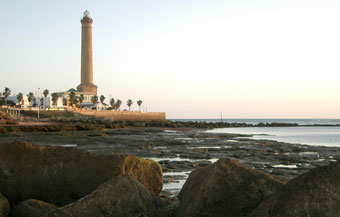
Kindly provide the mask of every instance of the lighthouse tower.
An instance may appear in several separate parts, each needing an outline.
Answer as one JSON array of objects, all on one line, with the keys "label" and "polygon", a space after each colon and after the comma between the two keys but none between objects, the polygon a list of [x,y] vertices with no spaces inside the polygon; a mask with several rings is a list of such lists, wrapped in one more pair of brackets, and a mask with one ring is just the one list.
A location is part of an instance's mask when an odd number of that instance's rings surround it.
[{"label": "lighthouse tower", "polygon": [[82,20],[81,18],[82,30],[81,52],[81,82],[79,86],[77,87],[78,91],[78,92],[82,92],[86,93],[90,95],[97,95],[97,87],[93,82],[93,70],[92,49],[92,25],[93,21],[91,17],[90,18],[90,13],[86,10],[84,13]]}]

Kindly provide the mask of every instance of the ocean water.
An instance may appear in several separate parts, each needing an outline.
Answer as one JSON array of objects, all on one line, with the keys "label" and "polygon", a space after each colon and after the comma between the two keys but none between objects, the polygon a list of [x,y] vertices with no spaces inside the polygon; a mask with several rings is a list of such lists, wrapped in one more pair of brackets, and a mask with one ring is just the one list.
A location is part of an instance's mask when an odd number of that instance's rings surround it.
[{"label": "ocean water", "polygon": [[[300,125],[340,125],[340,119],[222,119],[223,122],[234,123],[238,123],[257,124],[261,122],[264,123],[274,123],[272,122],[281,123],[296,123]],[[169,120],[176,121],[196,121],[215,122],[219,122],[222,120],[220,119],[171,119]]]},{"label": "ocean water", "polygon": [[236,128],[220,128],[209,130],[206,132],[223,133],[251,134],[252,134],[254,139],[264,139],[290,143],[296,143],[308,145],[321,146],[336,147],[340,147],[340,126],[322,127],[318,127],[312,126],[314,127],[258,127]]}]

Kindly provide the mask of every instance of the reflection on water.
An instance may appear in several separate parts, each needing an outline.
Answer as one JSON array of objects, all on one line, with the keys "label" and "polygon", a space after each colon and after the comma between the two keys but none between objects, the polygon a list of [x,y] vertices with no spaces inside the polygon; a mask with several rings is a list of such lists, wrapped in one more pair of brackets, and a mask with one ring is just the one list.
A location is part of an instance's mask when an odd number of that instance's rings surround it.
[{"label": "reflection on water", "polygon": [[277,168],[297,168],[297,165],[286,165],[280,164],[278,165],[272,165],[272,167]]},{"label": "reflection on water", "polygon": [[164,185],[162,191],[165,191],[170,193],[174,196],[178,194],[183,186],[191,171],[187,171],[183,172],[167,172],[163,173],[164,179],[172,180],[171,181],[171,182],[162,184]]},{"label": "reflection on water", "polygon": [[251,134],[255,135],[251,138],[257,139],[261,139],[274,140],[281,142],[293,143],[297,143],[309,145],[323,146],[334,147],[340,147],[340,127],[334,126],[332,127],[259,127],[237,128],[224,128],[209,130],[206,132],[217,133],[226,133],[247,134]]}]

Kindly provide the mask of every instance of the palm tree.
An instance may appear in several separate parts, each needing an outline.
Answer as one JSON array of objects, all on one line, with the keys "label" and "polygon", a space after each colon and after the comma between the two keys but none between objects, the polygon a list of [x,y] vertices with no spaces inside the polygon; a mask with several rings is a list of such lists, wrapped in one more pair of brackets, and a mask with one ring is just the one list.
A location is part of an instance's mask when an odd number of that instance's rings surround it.
[{"label": "palm tree", "polygon": [[133,102],[130,98],[127,102],[128,108],[129,106],[129,110],[130,112],[130,108],[133,103]]},{"label": "palm tree", "polygon": [[57,104],[58,98],[59,98],[59,94],[57,93],[52,93],[51,97],[52,95],[52,101],[54,106],[58,105]]},{"label": "palm tree", "polygon": [[69,99],[71,106],[73,106],[75,97],[75,92],[71,92],[69,95]]},{"label": "palm tree", "polygon": [[17,96],[18,101],[19,105],[21,105],[23,98],[23,94],[20,92]]},{"label": "palm tree", "polygon": [[43,92],[43,94],[45,98],[44,102],[45,100],[44,107],[45,109],[46,107],[46,98],[49,94],[48,88],[47,90],[46,88]]},{"label": "palm tree", "polygon": [[82,94],[80,94],[79,102],[82,103],[83,103],[84,99],[84,95]]},{"label": "palm tree", "polygon": [[11,94],[11,90],[7,87],[5,87],[5,89],[3,93],[4,98],[5,102],[6,105],[7,103],[7,99],[10,94]]},{"label": "palm tree", "polygon": [[111,107],[114,108],[115,102],[114,98],[111,98],[110,103]]},{"label": "palm tree", "polygon": [[118,110],[120,107],[122,103],[122,101],[118,99],[115,104],[114,106],[115,110]]},{"label": "palm tree", "polygon": [[29,103],[29,107],[31,108],[31,103],[35,98],[33,93],[31,92],[30,91],[28,95],[27,95]]},{"label": "palm tree", "polygon": [[102,95],[100,97],[100,102],[103,103],[104,103],[105,97],[106,96]]},{"label": "palm tree", "polygon": [[137,103],[139,107],[139,112],[141,112],[141,106],[143,102],[142,100],[138,100]]},{"label": "palm tree", "polygon": [[98,102],[98,96],[93,96],[92,95],[91,100],[93,104],[97,104]]}]

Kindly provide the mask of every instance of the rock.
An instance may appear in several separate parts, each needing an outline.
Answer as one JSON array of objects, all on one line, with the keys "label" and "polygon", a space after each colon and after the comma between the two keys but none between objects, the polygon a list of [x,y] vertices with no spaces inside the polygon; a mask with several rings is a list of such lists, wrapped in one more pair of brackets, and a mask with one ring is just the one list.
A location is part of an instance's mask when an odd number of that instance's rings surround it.
[{"label": "rock", "polygon": [[197,169],[190,174],[178,197],[180,201],[177,213],[179,217],[192,217],[196,216],[213,217],[236,217],[243,216],[251,211],[259,205],[263,201],[265,197],[271,194],[285,184],[282,181],[270,175],[247,166],[233,159],[220,159],[214,164],[201,168]]},{"label": "rock", "polygon": [[8,214],[10,206],[8,201],[7,198],[6,198],[2,195],[0,193],[0,217],[6,217]]},{"label": "rock", "polygon": [[0,118],[0,124],[6,124],[7,122],[4,118]]},{"label": "rock", "polygon": [[17,125],[18,123],[18,122],[12,119],[6,119],[6,124],[13,125]]},{"label": "rock", "polygon": [[[132,176],[128,174],[115,177],[109,181],[100,185],[94,192],[80,199],[75,202],[61,208],[60,209],[69,213],[74,217],[108,217],[106,216],[123,217],[127,216],[135,217],[146,216],[150,217],[154,216],[155,206],[153,198],[149,191]],[[56,216],[52,211],[45,216],[48,217]]]},{"label": "rock", "polygon": [[155,205],[156,205],[155,217],[176,217],[176,213],[178,205],[178,200],[175,198],[170,198],[163,195],[161,196],[163,197],[158,196],[154,196]]},{"label": "rock", "polygon": [[0,127],[0,134],[7,134],[8,131],[7,130],[5,127]]},{"label": "rock", "polygon": [[44,201],[58,206],[62,206],[73,202],[90,193],[100,185],[116,176],[123,174],[130,173],[139,181],[154,195],[158,195],[162,189],[163,181],[162,169],[159,164],[151,160],[147,160],[126,155],[98,155],[94,153],[84,151],[77,148],[65,147],[50,147],[34,145],[26,142],[14,142],[12,143],[0,143],[0,191],[7,197],[11,204],[16,204],[22,201],[32,198]]},{"label": "rock", "polygon": [[53,210],[46,214],[44,217],[74,217],[71,214],[66,211],[59,209],[55,209],[57,210]]},{"label": "rock", "polygon": [[57,209],[58,207],[52,204],[51,204],[41,201],[33,199],[30,199],[20,203],[11,209],[9,214],[8,217],[42,217],[52,210]]},{"label": "rock", "polygon": [[7,114],[1,111],[0,112],[0,118],[3,118],[7,116]]},{"label": "rock", "polygon": [[340,161],[328,165],[314,169],[292,180],[286,185],[284,187],[268,198],[255,209],[248,217],[297,217],[295,216],[321,217],[325,216],[330,217],[336,217],[340,216]]}]

